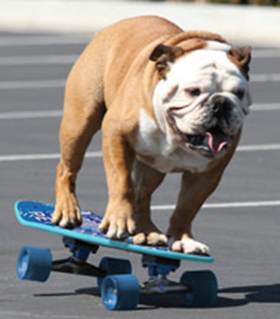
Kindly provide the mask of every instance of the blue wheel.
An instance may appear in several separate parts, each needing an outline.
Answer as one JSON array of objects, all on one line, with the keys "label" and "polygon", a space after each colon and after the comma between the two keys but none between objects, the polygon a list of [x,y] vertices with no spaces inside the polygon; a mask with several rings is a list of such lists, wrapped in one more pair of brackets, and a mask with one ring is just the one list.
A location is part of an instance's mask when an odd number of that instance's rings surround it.
[{"label": "blue wheel", "polygon": [[34,281],[45,282],[48,278],[50,274],[52,267],[52,258],[50,250],[41,248],[31,247],[25,246],[27,247],[23,247],[19,253],[17,261],[17,265],[16,269],[18,278],[22,280],[29,280]]},{"label": "blue wheel", "polygon": [[[133,273],[132,272],[132,268],[131,264],[129,260],[116,258],[107,257],[103,257],[100,262],[99,267],[103,270],[105,270],[107,275],[129,274]],[[97,284],[99,289],[101,289],[102,282],[103,278],[98,276],[97,280]]]},{"label": "blue wheel", "polygon": [[199,307],[210,307],[215,305],[217,300],[218,285],[216,276],[213,272],[209,271],[194,271],[192,272],[185,272],[182,276],[180,282],[191,289],[191,292],[185,295],[185,302],[186,306]]},{"label": "blue wheel", "polygon": [[125,275],[118,275],[108,276],[103,279],[101,289],[101,293],[102,301],[107,310],[131,310],[136,308],[139,301],[140,289],[138,281],[135,275],[127,274]]}]

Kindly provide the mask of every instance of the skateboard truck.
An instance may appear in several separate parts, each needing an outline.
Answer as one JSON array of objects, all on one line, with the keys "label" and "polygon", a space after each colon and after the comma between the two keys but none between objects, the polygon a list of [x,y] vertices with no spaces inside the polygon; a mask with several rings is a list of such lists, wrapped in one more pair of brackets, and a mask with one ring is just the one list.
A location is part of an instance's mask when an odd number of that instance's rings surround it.
[{"label": "skateboard truck", "polygon": [[174,272],[180,266],[180,262],[179,260],[175,260],[149,255],[143,255],[142,260],[142,264],[144,268],[148,268],[148,273],[151,278],[156,277],[160,275],[165,278],[170,272]]},{"label": "skateboard truck", "polygon": [[149,255],[143,255],[142,260],[142,266],[148,269],[148,273],[149,277],[148,281],[144,282],[141,291],[144,294],[151,294],[160,293],[158,294],[181,292],[189,292],[190,290],[188,287],[170,280],[166,277],[172,272],[175,272],[180,266],[180,260],[175,260]]},{"label": "skateboard truck", "polygon": [[88,256],[89,258],[90,253],[94,253],[98,250],[98,246],[91,245],[87,245],[75,239],[70,238],[66,237],[63,237],[63,242],[64,246],[70,250],[72,254],[72,256],[66,259],[57,260],[52,262],[52,271],[81,275],[87,276],[100,277],[104,277],[106,274],[106,272],[100,268],[95,266],[87,263]]},{"label": "skateboard truck", "polygon": [[64,236],[62,239],[64,246],[69,249],[72,254],[74,259],[79,262],[86,262],[91,252],[92,253],[96,253],[99,247],[100,246],[89,244],[87,244],[76,239],[71,238],[67,237]]},{"label": "skateboard truck", "polygon": [[88,263],[84,262],[80,262],[76,261],[73,257],[70,257],[70,258],[58,260],[52,262],[52,271],[66,273],[81,275],[87,276],[91,276],[96,277],[104,276],[107,274],[103,270]]}]

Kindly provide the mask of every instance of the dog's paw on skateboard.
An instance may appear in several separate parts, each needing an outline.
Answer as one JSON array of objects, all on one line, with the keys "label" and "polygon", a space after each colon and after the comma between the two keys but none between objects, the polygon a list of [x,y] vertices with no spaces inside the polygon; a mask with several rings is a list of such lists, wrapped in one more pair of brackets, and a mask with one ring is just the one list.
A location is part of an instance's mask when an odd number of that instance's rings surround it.
[{"label": "dog's paw on skateboard", "polygon": [[99,230],[103,232],[108,238],[113,239],[121,239],[125,238],[134,233],[136,228],[135,221],[132,216],[132,214],[128,211],[130,210],[121,210],[117,208],[112,211],[115,213],[111,213],[111,210],[107,211],[100,225],[99,226]]},{"label": "dog's paw on skateboard", "polygon": [[[132,236],[133,244],[142,245],[149,245],[154,246],[163,245],[167,245],[167,236],[165,235],[150,221],[139,220],[135,215],[128,210],[122,209],[123,210],[114,209],[115,214],[111,214],[110,211],[111,210],[107,211],[99,227],[99,228],[108,238],[113,239],[123,239],[127,237]],[[116,211],[122,211],[122,213],[116,213]]]},{"label": "dog's paw on skateboard", "polygon": [[82,220],[81,211],[77,200],[73,194],[69,194],[68,196],[59,197],[56,202],[55,209],[52,218],[52,223],[61,227],[66,228],[72,229],[73,228],[78,227],[82,224]]},{"label": "dog's paw on skateboard", "polygon": [[162,232],[157,232],[153,231],[155,232],[140,232],[133,236],[133,243],[137,245],[141,245],[158,246],[163,246],[167,245],[168,241],[167,236],[161,233]]},{"label": "dog's paw on skateboard", "polygon": [[133,237],[133,244],[139,245],[158,246],[163,246],[167,245],[168,241],[167,236],[160,231],[158,227],[154,224],[150,218],[151,217],[144,217],[140,215],[136,215],[139,217],[136,220],[136,225],[137,225],[135,233]]},{"label": "dog's paw on skateboard", "polygon": [[170,239],[170,246],[171,250],[175,252],[179,252],[189,254],[199,255],[206,256],[210,256],[210,250],[208,246],[203,243],[196,241],[193,239],[183,236],[181,236],[183,237],[179,240]]}]

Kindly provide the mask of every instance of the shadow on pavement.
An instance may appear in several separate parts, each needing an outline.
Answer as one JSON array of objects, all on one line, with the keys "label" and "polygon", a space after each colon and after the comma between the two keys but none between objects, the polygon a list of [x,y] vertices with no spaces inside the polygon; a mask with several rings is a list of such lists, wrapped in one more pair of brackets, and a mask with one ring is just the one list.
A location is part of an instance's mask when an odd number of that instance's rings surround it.
[{"label": "shadow on pavement", "polygon": [[235,287],[220,289],[220,291],[219,292],[223,294],[232,294],[236,293],[245,295],[244,298],[248,304],[252,302],[259,303],[280,303],[280,284],[274,284],[272,285],[268,285],[248,286]]},{"label": "shadow on pavement", "polygon": [[[219,290],[219,293],[217,303],[212,309],[222,308],[239,307],[243,306],[249,303],[280,303],[280,284],[270,285],[248,286],[224,288]],[[169,294],[164,295],[157,295],[141,296],[140,303],[146,307],[139,307],[136,309],[140,310],[151,309],[161,307],[172,308],[186,308],[175,295]],[[101,297],[97,288],[93,287],[90,288],[85,288],[79,289],[72,293],[60,293],[40,294],[36,294],[35,297],[61,297],[77,295],[89,295]],[[243,294],[243,296],[236,298],[228,297],[224,296],[227,294]]]}]

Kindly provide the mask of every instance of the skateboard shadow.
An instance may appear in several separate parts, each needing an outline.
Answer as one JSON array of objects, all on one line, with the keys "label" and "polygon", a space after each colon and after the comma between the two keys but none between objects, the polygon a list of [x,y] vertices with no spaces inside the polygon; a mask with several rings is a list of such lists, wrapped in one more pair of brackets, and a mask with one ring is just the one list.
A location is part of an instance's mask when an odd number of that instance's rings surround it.
[{"label": "skateboard shadow", "polygon": [[[186,308],[186,305],[182,302],[182,298],[178,298],[178,295],[174,294],[151,294],[149,295],[141,295],[139,305],[142,305],[137,307],[137,310],[151,309],[164,308]],[[210,308],[218,308],[233,307],[242,306],[248,303],[243,299],[234,299],[223,297],[218,297],[217,304]],[[100,296],[99,290],[96,288],[84,288],[76,290],[76,294],[82,295],[85,294],[95,296]],[[192,308],[194,307],[189,307]]]},{"label": "skateboard shadow", "polygon": [[[275,284],[273,285],[265,285],[245,286],[224,288],[219,290],[217,304],[210,308],[222,308],[239,307],[244,306],[250,303],[280,303],[280,284]],[[179,298],[176,298],[176,295],[169,294],[163,295],[158,295],[141,295],[139,305],[136,310],[149,310],[161,307],[170,308],[186,308],[186,306],[180,302]],[[98,288],[94,287],[89,288],[83,288],[75,290],[73,293],[63,293],[41,294],[36,294],[35,297],[58,297],[76,295],[88,295],[101,297]],[[231,296],[235,294],[239,294],[236,299]],[[225,296],[229,293],[229,297]]]},{"label": "skateboard shadow", "polygon": [[270,285],[266,285],[244,286],[236,287],[224,288],[219,290],[219,293],[224,294],[244,294],[244,298],[243,298],[246,303],[280,303],[280,284],[274,284]]},{"label": "skateboard shadow", "polygon": [[[149,295],[141,295],[139,305],[142,305],[137,307],[137,310],[151,309],[164,308],[186,308],[185,304],[181,302],[180,298],[175,294],[167,294],[165,295],[159,294]],[[228,307],[241,306],[247,304],[246,300],[242,299],[232,299],[223,297],[219,297],[216,305],[211,308],[219,308]],[[97,288],[83,288],[76,290],[76,294],[83,295],[85,294],[95,296],[101,296]]]},{"label": "skateboard shadow", "polygon": [[[224,288],[219,290],[218,295],[217,304],[211,308],[220,308],[239,307],[244,306],[250,303],[280,303],[280,284],[274,284],[272,285],[263,285],[245,286]],[[148,306],[154,308],[162,307],[171,308],[178,308],[182,307],[185,308],[186,306],[180,303],[176,295],[173,296],[168,294],[166,295],[157,295],[141,296],[140,301],[140,305]],[[89,294],[99,296],[99,292],[97,288],[84,288],[76,291],[77,294]],[[232,297],[233,294],[238,294],[237,298]],[[227,294],[230,295],[227,298]]]}]

